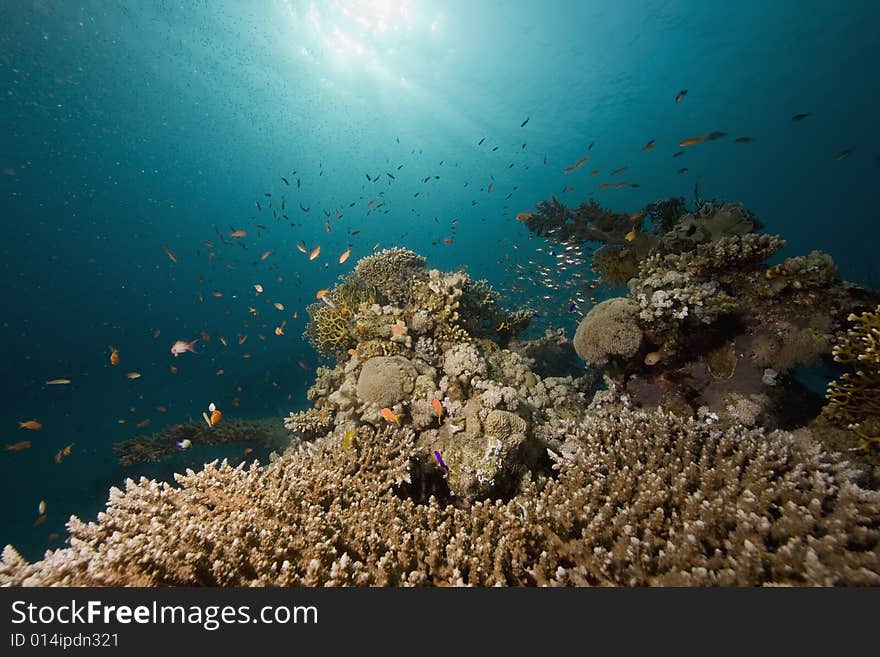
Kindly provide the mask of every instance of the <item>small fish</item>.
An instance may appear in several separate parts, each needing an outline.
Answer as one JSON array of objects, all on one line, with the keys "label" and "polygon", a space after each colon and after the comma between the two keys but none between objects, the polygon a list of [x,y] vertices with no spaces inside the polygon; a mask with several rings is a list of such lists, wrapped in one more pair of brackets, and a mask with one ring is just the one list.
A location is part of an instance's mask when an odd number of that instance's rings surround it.
[{"label": "small fish", "polygon": [[572,165],[563,169],[563,173],[570,173],[580,168],[589,160],[589,156],[583,156],[579,161]]},{"label": "small fish", "polygon": [[790,118],[794,122],[798,122],[812,115],[810,114],[812,113],[802,113],[794,115]]},{"label": "small fish", "polygon": [[216,298],[219,298],[223,296],[223,293],[219,291],[216,290],[211,292],[211,295]]},{"label": "small fish", "polygon": [[388,407],[384,407],[380,410],[380,414],[386,421],[393,422],[399,426],[401,425],[399,417]]},{"label": "small fish", "polygon": [[487,188],[487,192],[490,193],[493,191],[494,185],[493,183],[489,183],[488,187]]},{"label": "small fish", "polygon": [[520,126],[522,128],[526,126],[530,119],[530,118],[531,117],[527,118],[522,122]]},{"label": "small fish", "polygon": [[222,417],[222,413],[217,409],[215,404],[212,401],[209,405],[208,410],[210,414],[203,412],[202,415],[209,427],[214,427],[220,421]]},{"label": "small fish", "polygon": [[443,239],[444,244],[449,245],[451,245],[453,242],[453,238],[449,237],[447,237]]},{"label": "small fish", "polygon": [[329,221],[326,221],[325,224],[325,230],[327,234],[331,233],[332,229],[330,224]]},{"label": "small fish", "polygon": [[606,190],[610,188],[611,187],[611,183],[607,182],[599,184],[599,189],[602,190]]},{"label": "small fish", "polygon": [[577,304],[573,302],[571,302],[568,309],[568,313],[570,314],[574,313],[577,308]]},{"label": "small fish", "polygon": [[673,154],[673,156],[674,158],[679,157],[685,154],[685,152],[683,151],[679,151]]},{"label": "small fish", "polygon": [[36,527],[42,524],[46,521],[47,517],[46,514],[42,514],[34,521],[32,527]]},{"label": "small fish", "polygon": [[164,406],[160,405],[158,405],[154,407],[156,411],[162,413],[166,413],[168,409]]},{"label": "small fish", "polygon": [[55,379],[46,381],[44,385],[63,385],[70,384],[72,380],[63,378]]},{"label": "small fish", "polygon": [[139,428],[144,428],[150,425],[152,421],[148,418],[137,423],[136,426]]},{"label": "small fish", "polygon": [[339,264],[342,264],[348,259],[349,255],[350,257],[351,249],[347,249],[347,250],[343,252],[340,256],[338,260]]},{"label": "small fish", "polygon": [[637,227],[634,226],[624,237],[626,241],[630,242],[634,241],[638,233]]},{"label": "small fish", "polygon": [[329,293],[330,289],[320,289],[316,294],[316,299],[320,299],[322,298]]},{"label": "small fish", "polygon": [[391,328],[392,332],[396,334],[401,335],[406,333],[406,329],[405,327],[398,324],[395,324],[391,326]]},{"label": "small fish", "polygon": [[311,251],[309,255],[309,259],[310,261],[316,259],[320,253],[322,247],[318,246]]},{"label": "small fish", "polygon": [[839,160],[843,160],[847,158],[854,150],[853,148],[849,148],[841,151],[836,154],[835,159],[839,161]]},{"label": "small fish", "polygon": [[437,415],[438,421],[442,418],[443,412],[443,407],[440,401],[435,397],[431,399],[433,408]]},{"label": "small fish", "polygon": [[270,256],[272,252],[271,250],[267,250],[261,254],[260,259],[264,261]]},{"label": "small fish", "polygon": [[177,367],[173,365],[169,365],[169,370],[171,374],[176,374],[178,370],[178,368]]},{"label": "small fish", "polygon": [[274,302],[273,305],[276,309],[280,311],[284,311],[284,305],[278,302]]},{"label": "small fish", "polygon": [[487,137],[484,137],[480,139],[478,143],[478,146],[483,144],[486,138]]},{"label": "small fish", "polygon": [[331,308],[335,308],[336,306],[329,296],[325,295],[320,297],[320,300],[325,303],[325,305],[329,306]]},{"label": "small fish", "polygon": [[38,515],[45,515],[47,506],[45,501],[41,500],[38,505]]},{"label": "small fish", "polygon": [[727,132],[714,131],[705,136],[705,140],[715,140],[727,136]]},{"label": "small fish", "polygon": [[356,429],[352,428],[346,431],[343,437],[342,446],[343,451],[347,451],[350,447],[353,439],[356,435]]},{"label": "small fish", "polygon": [[308,252],[308,251],[305,245],[302,241],[298,241],[296,245],[296,247],[300,252],[304,253],[304,254]]},{"label": "small fish", "polygon": [[687,89],[682,89],[684,90],[679,91],[675,98],[675,101],[677,104],[681,102],[684,98],[687,95],[688,91]]},{"label": "small fish", "polygon": [[643,146],[641,150],[644,152],[647,152],[651,150],[655,147],[655,140],[652,139]]},{"label": "small fish", "polygon": [[575,188],[572,186],[567,186],[563,189],[563,193],[568,193],[573,192]]},{"label": "small fish", "polygon": [[275,327],[274,332],[276,336],[283,336],[284,334],[283,328],[282,326],[279,326]]},{"label": "small fish", "polygon": [[239,238],[237,239],[243,238],[247,236],[247,232],[239,229],[240,230],[235,230],[230,233],[230,236],[234,238]]},{"label": "small fish", "polygon": [[624,166],[619,168],[612,171],[610,175],[616,175],[628,169],[628,166]]},{"label": "small fish", "polygon": [[163,245],[163,249],[166,254],[171,261],[176,264],[178,262],[178,258],[176,254],[168,247]]},{"label": "small fish", "polygon": [[679,142],[679,146],[683,148],[695,145],[702,143],[706,140],[707,136],[696,136],[683,139]]},{"label": "small fish", "polygon": [[347,353],[351,356],[357,356],[357,352],[356,349],[352,348],[347,349]]},{"label": "small fish", "polygon": [[308,213],[310,210],[310,206],[303,206],[302,203],[299,203],[299,207],[304,213]]},{"label": "small fish", "polygon": [[522,222],[522,221],[526,221],[532,217],[533,216],[531,212],[521,212],[516,215],[516,220]]},{"label": "small fish", "polygon": [[35,420],[29,420],[24,422],[20,421],[18,423],[20,429],[35,430],[43,430],[43,425],[39,422]]},{"label": "small fish", "polygon": [[188,342],[182,340],[178,340],[173,343],[170,350],[173,355],[177,357],[188,351],[195,354],[194,345],[199,339],[195,339],[195,340]]},{"label": "small fish", "polygon": [[688,172],[689,170],[688,168],[684,167],[682,169],[681,167],[678,171],[679,174],[684,174]]},{"label": "small fish", "polygon": [[433,453],[437,461],[439,466],[444,470],[448,472],[449,470],[448,466],[445,464],[439,451],[435,450],[434,449]]},{"label": "small fish", "polygon": [[63,450],[58,450],[55,454],[53,458],[53,459],[56,464],[60,464],[62,463],[63,455]]},{"label": "small fish", "polygon": [[261,284],[254,284],[253,286],[258,296],[260,294],[265,290]]},{"label": "small fish", "polygon": [[754,141],[752,137],[742,136],[744,137],[739,137],[734,140],[737,143],[748,143]]},{"label": "small fish", "polygon": [[11,444],[7,444],[5,447],[5,451],[11,451],[15,452],[24,450],[30,448],[32,443],[25,440],[26,441],[21,441]]},{"label": "small fish", "polygon": [[109,346],[110,351],[109,362],[114,366],[118,365],[120,361],[120,356],[118,350],[112,346]]},{"label": "small fish", "polygon": [[191,447],[192,443],[190,439],[182,439],[175,444],[178,449],[185,450]]},{"label": "small fish", "polygon": [[260,211],[262,210],[262,207],[259,201],[255,201],[255,204],[259,212]]},{"label": "small fish", "polygon": [[225,374],[225,370],[223,369],[219,369],[215,372],[215,376],[222,376]]},{"label": "small fish", "polygon": [[125,375],[127,379],[133,380],[141,378],[142,374],[138,372],[129,372]]},{"label": "small fish", "polygon": [[647,354],[644,358],[644,363],[649,366],[653,366],[659,363],[665,356],[665,351],[661,349],[661,350],[651,352]]}]

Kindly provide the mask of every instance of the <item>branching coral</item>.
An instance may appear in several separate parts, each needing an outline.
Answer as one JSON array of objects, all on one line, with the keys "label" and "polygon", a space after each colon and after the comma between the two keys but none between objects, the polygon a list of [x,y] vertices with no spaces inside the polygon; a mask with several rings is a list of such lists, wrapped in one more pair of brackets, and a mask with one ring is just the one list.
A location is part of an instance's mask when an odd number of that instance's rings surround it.
[{"label": "branching coral", "polygon": [[112,492],[106,510],[92,524],[71,518],[69,547],[47,552],[43,560],[29,564],[11,547],[5,548],[0,568],[1,585],[494,585],[550,584],[555,585],[880,585],[880,494],[862,489],[848,464],[820,450],[805,431],[799,436],[733,427],[721,431],[710,422],[635,411],[612,401],[598,400],[590,419],[567,434],[561,456],[553,455],[557,475],[543,484],[528,483],[506,502],[476,502],[466,509],[444,504],[436,495],[419,505],[405,495],[419,484],[413,477],[413,432],[390,427],[343,450],[334,436],[301,447],[266,466],[232,467],[223,462],[177,477],[177,486],[142,479]]},{"label": "branching coral", "polygon": [[355,276],[347,276],[327,294],[330,304],[323,301],[312,303],[306,309],[310,320],[303,335],[319,353],[329,356],[338,356],[356,345],[359,339],[355,318],[359,309],[364,305],[369,306],[377,301],[376,289]]},{"label": "branching coral", "polygon": [[362,280],[376,288],[389,300],[401,306],[405,305],[411,298],[411,284],[414,279],[425,278],[425,259],[411,250],[395,247],[390,249],[386,249],[361,259],[355,267],[355,274]]},{"label": "branching coral", "polygon": [[827,391],[828,411],[832,416],[841,418],[853,424],[853,428],[863,441],[862,447],[880,443],[880,435],[872,435],[865,432],[860,424],[871,418],[880,417],[880,306],[873,312],[864,312],[859,315],[852,314],[847,318],[854,325],[838,338],[838,342],[833,349],[834,358],[837,362],[854,367],[856,371],[844,373],[839,380],[832,382]]}]

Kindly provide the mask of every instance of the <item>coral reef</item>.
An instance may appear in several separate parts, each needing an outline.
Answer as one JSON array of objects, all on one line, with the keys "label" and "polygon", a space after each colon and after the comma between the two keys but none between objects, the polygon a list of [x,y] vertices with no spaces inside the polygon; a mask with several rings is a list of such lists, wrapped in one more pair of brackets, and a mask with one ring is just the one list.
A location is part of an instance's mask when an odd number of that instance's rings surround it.
[{"label": "coral reef", "polygon": [[113,450],[121,465],[128,466],[137,463],[157,462],[168,459],[181,449],[176,445],[183,440],[190,440],[193,445],[213,445],[242,442],[269,447],[281,447],[287,444],[286,436],[276,418],[252,421],[227,419],[211,427],[201,422],[188,422],[171,425],[155,433],[135,436],[129,439],[114,444]]},{"label": "coral reef", "polygon": [[609,359],[618,356],[625,359],[633,357],[639,350],[643,336],[642,330],[638,323],[639,305],[633,300],[626,298],[613,298],[602,302],[591,309],[579,324],[573,339],[573,346],[578,356],[591,366],[605,365]]},{"label": "coral reef", "polygon": [[360,260],[355,267],[355,273],[359,278],[377,289],[391,302],[402,306],[411,300],[411,284],[414,279],[424,277],[425,259],[417,254],[409,250],[395,247],[390,249],[386,249]]},{"label": "coral reef", "polygon": [[875,311],[849,315],[848,320],[853,325],[846,332],[840,335],[833,349],[834,360],[839,363],[852,366],[856,371],[844,373],[838,380],[831,383],[827,392],[828,405],[827,410],[829,416],[849,422],[851,428],[862,440],[860,447],[865,449],[871,445],[880,444],[880,427],[877,421],[880,416],[880,305]]},{"label": "coral reef", "polygon": [[177,477],[177,486],[143,479],[112,491],[105,511],[89,524],[71,517],[69,546],[46,553],[42,560],[30,564],[8,545],[0,562],[0,585],[222,585],[226,586],[413,585],[880,585],[880,494],[860,487],[857,473],[845,462],[821,450],[808,431],[764,433],[761,429],[717,428],[711,417],[684,420],[665,413],[639,411],[603,392],[582,422],[565,433],[561,451],[551,454],[554,477],[525,482],[511,499],[453,506],[434,495],[419,503],[411,495],[419,488],[413,430],[393,427],[359,432],[356,446],[342,450],[332,435],[302,445],[265,466],[235,467],[215,462]]}]

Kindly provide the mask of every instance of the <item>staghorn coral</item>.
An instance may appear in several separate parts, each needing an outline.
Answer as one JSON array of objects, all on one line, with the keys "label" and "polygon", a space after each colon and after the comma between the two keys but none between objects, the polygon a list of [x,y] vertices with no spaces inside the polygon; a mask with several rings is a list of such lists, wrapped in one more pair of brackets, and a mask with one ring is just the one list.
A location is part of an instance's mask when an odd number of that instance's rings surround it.
[{"label": "staghorn coral", "polygon": [[354,447],[343,451],[334,436],[301,446],[263,467],[210,463],[201,471],[177,476],[177,486],[143,479],[112,490],[106,511],[90,524],[71,517],[69,547],[47,552],[42,560],[29,564],[9,545],[0,560],[0,585],[225,585],[229,586],[408,585],[880,585],[880,494],[863,489],[850,465],[821,450],[807,431],[766,433],[741,427],[717,428],[711,420],[681,419],[659,412],[636,411],[607,394],[594,401],[590,418],[566,433],[562,455],[552,455],[556,475],[542,483],[527,483],[507,501],[475,502],[468,509],[446,504],[435,495],[418,505],[405,494],[420,485],[413,477],[413,432],[389,427],[368,437],[362,429]]},{"label": "staghorn coral", "polygon": [[596,366],[604,365],[613,357],[630,358],[638,352],[643,336],[638,320],[639,306],[635,301],[625,298],[613,298],[602,302],[591,309],[579,324],[573,339],[573,346],[579,357],[589,365]]},{"label": "staghorn coral", "polygon": [[284,419],[284,427],[292,434],[296,434],[305,439],[312,439],[324,434],[332,428],[333,424],[333,415],[328,408],[310,408],[303,411],[297,412],[291,412],[288,417]]},{"label": "staghorn coral", "polygon": [[269,447],[278,447],[288,442],[278,420],[274,418],[247,421],[227,418],[212,427],[200,422],[188,422],[171,425],[150,435],[137,435],[113,445],[113,450],[121,465],[128,466],[137,463],[157,462],[170,458],[179,451],[178,442],[188,438],[194,445],[214,445],[239,442],[263,445]]},{"label": "staghorn coral", "polygon": [[395,247],[383,250],[359,260],[355,267],[355,274],[361,279],[378,290],[390,301],[401,306],[407,304],[411,299],[411,285],[413,280],[423,278],[425,274],[425,258],[407,249]]},{"label": "staghorn coral", "polygon": [[853,324],[847,331],[839,336],[833,351],[835,361],[855,368],[855,372],[848,372],[830,384],[826,396],[828,400],[827,411],[830,416],[847,421],[862,440],[861,448],[865,448],[871,444],[880,444],[880,432],[868,433],[861,424],[880,416],[880,306],[873,312],[864,312],[858,315],[850,314],[848,320]]}]

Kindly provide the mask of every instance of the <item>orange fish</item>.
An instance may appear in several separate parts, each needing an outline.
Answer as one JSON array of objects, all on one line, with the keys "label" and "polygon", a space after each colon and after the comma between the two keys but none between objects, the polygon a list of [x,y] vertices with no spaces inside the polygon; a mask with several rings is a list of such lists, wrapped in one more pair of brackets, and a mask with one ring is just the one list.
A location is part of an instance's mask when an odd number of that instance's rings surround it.
[{"label": "orange fish", "polygon": [[322,298],[329,293],[330,289],[320,289],[316,294],[316,299],[320,299]]},{"label": "orange fish", "polygon": [[600,190],[605,190],[610,188],[611,187],[611,183],[606,182],[600,184],[599,187]]},{"label": "orange fish", "polygon": [[448,245],[450,245],[453,243],[453,239],[450,237],[446,237],[448,238],[444,238],[443,242]]},{"label": "orange fish", "polygon": [[152,421],[148,418],[141,421],[135,425],[139,428],[144,428],[148,426],[151,422]]},{"label": "orange fish", "polygon": [[522,221],[526,221],[532,217],[533,216],[531,212],[521,212],[516,215],[516,220],[522,222]]},{"label": "orange fish", "polygon": [[178,370],[176,366],[172,365],[169,365],[169,369],[170,373],[175,374],[176,374]]},{"label": "orange fish", "polygon": [[655,147],[655,140],[652,139],[643,146],[641,150],[645,152],[647,152],[651,150]]},{"label": "orange fish", "polygon": [[41,515],[33,522],[33,527],[36,527],[44,523],[47,517],[45,513]]},{"label": "orange fish", "polygon": [[589,160],[589,156],[584,156],[575,164],[565,168],[563,170],[564,173],[570,173],[580,168]]},{"label": "orange fish", "polygon": [[60,464],[62,462],[63,450],[59,450],[54,456],[54,461],[56,464]]},{"label": "orange fish", "polygon": [[284,305],[278,302],[276,302],[272,304],[276,309],[280,311],[284,311]]},{"label": "orange fish", "polygon": [[249,338],[246,334],[239,334],[238,337],[238,344],[241,345]]},{"label": "orange fish", "polygon": [[313,249],[309,255],[309,259],[310,261],[316,259],[320,253],[322,247],[318,246]]},{"label": "orange fish", "polygon": [[348,259],[349,255],[350,257],[351,249],[347,249],[347,250],[343,252],[340,256],[338,260],[339,264],[342,264]]},{"label": "orange fish", "polygon": [[110,351],[109,362],[115,366],[119,364],[120,360],[119,351],[115,348],[113,346],[109,346]]},{"label": "orange fish", "polygon": [[697,136],[684,139],[678,143],[680,147],[687,147],[699,144],[705,141],[707,137],[705,136]]},{"label": "orange fish", "polygon": [[27,449],[31,447],[31,441],[21,441],[13,444],[9,444],[5,446],[5,451],[21,451]]},{"label": "orange fish", "polygon": [[271,250],[268,250],[261,254],[261,260],[266,260],[271,254]]},{"label": "orange fish", "polygon": [[231,237],[236,238],[243,238],[247,236],[247,235],[246,231],[242,230],[238,229],[240,230],[234,230],[230,235]]},{"label": "orange fish", "polygon": [[595,176],[602,170],[597,168],[597,169],[592,170],[590,173],[591,176]]},{"label": "orange fish", "polygon": [[45,382],[45,385],[61,385],[70,384],[72,380],[68,379],[60,378],[62,379],[56,379],[50,380]]},{"label": "orange fish", "polygon": [[276,336],[283,336],[284,334],[283,328],[280,326],[276,327],[275,326],[274,332]]},{"label": "orange fish", "polygon": [[388,407],[383,407],[380,411],[381,416],[387,421],[392,422],[399,426],[401,425],[399,417]]},{"label": "orange fish", "polygon": [[27,420],[29,421],[19,422],[19,428],[22,428],[30,430],[40,430],[44,427],[41,423],[35,420]]},{"label": "orange fish", "polygon": [[64,456],[70,456],[74,443],[72,443],[65,446],[62,451]]},{"label": "orange fish", "polygon": [[211,292],[212,296],[218,298],[223,296],[222,292],[216,290]]},{"label": "orange fish", "polygon": [[217,376],[221,376],[225,374],[225,370],[223,369],[218,369],[215,374]]},{"label": "orange fish", "polygon": [[436,413],[437,413],[438,419],[442,418],[443,411],[443,407],[440,401],[436,397],[432,399],[432,405]]},{"label": "orange fish", "polygon": [[628,166],[624,166],[619,168],[612,171],[610,175],[615,175],[621,173],[626,170],[627,170]]},{"label": "orange fish", "polygon": [[132,380],[141,378],[141,373],[137,372],[130,372],[126,374],[126,378],[127,378]]},{"label": "orange fish", "polygon": [[168,247],[163,245],[163,249],[166,254],[171,261],[176,264],[178,262],[178,258],[176,254]]},{"label": "orange fish", "polygon": [[347,353],[352,356],[356,356],[357,354],[357,353],[356,349],[352,348],[349,348],[351,349],[348,349]]},{"label": "orange fish", "polygon": [[252,453],[253,451],[253,449],[249,447],[246,447],[243,451],[243,455],[247,455]]},{"label": "orange fish", "polygon": [[60,534],[56,533],[53,532],[53,533],[48,534],[47,541],[51,542],[56,541],[60,538]]},{"label": "orange fish", "polygon": [[263,292],[263,286],[259,284],[254,284],[253,286],[255,290],[258,295]]},{"label": "orange fish", "polygon": [[167,408],[161,405],[158,405],[154,407],[156,411],[161,413],[165,413],[167,412]]}]

